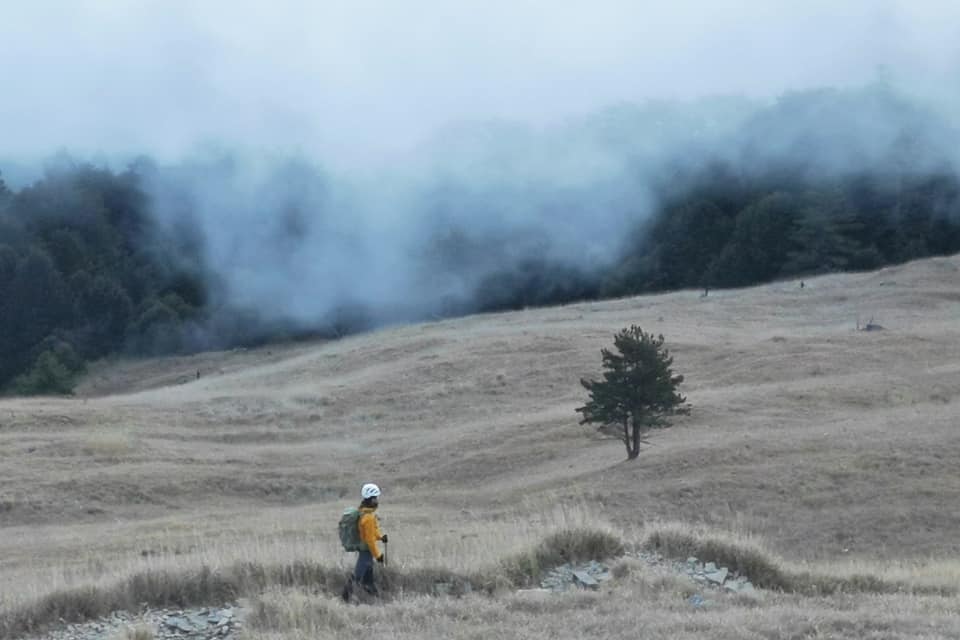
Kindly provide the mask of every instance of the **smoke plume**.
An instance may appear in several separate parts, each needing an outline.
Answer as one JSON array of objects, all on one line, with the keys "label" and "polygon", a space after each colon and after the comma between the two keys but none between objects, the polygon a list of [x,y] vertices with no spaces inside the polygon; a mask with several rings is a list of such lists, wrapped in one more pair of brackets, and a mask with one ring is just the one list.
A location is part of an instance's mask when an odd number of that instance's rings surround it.
[{"label": "smoke plume", "polygon": [[750,173],[781,166],[817,177],[896,166],[922,170],[956,166],[955,79],[960,68],[959,7],[950,2],[676,2],[656,7],[628,1],[448,3],[419,0],[406,3],[277,3],[239,10],[233,3],[35,3],[5,9],[0,25],[0,65],[5,97],[0,103],[0,166],[9,182],[30,180],[28,168],[60,149],[110,166],[123,166],[142,153],[154,159],[143,169],[155,217],[168,229],[191,235],[183,260],[207,278],[214,300],[223,310],[254,312],[263,320],[304,329],[334,324],[352,314],[371,324],[469,311],[499,286],[513,286],[501,274],[537,272],[536,287],[583,282],[616,259],[634,226],[655,211],[662,198],[699,170],[718,160]]}]

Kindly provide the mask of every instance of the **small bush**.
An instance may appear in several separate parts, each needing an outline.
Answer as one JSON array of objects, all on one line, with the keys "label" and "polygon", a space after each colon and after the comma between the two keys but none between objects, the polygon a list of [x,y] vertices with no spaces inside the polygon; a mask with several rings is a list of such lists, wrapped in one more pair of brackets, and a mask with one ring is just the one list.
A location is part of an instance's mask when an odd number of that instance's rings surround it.
[{"label": "small bush", "polygon": [[13,383],[14,390],[21,395],[36,395],[49,393],[60,394],[71,394],[74,386],[74,374],[57,357],[52,351],[45,351],[39,356],[31,369],[26,373],[16,378]]}]

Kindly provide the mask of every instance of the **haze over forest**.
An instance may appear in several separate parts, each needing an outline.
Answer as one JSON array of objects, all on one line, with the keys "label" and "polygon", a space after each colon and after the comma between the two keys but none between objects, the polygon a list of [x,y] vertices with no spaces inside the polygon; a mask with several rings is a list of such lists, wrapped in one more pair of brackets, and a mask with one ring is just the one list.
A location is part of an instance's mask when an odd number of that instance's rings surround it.
[{"label": "haze over forest", "polygon": [[239,10],[226,3],[24,5],[8,9],[0,27],[0,67],[7,97],[0,106],[0,318],[0,381],[26,392],[70,389],[68,378],[91,359],[116,352],[149,353],[202,349],[305,333],[337,334],[386,323],[685,287],[740,286],[782,277],[861,268],[960,250],[960,197],[956,77],[960,68],[960,9],[950,2],[686,3],[640,8],[634,3],[485,3],[468,8],[436,2],[368,3],[361,8],[282,4]]}]

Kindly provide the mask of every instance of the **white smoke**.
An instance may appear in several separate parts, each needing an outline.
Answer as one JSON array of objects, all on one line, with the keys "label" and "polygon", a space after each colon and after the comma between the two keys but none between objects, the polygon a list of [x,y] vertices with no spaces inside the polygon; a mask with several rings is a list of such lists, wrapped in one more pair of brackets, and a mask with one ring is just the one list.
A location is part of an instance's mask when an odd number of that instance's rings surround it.
[{"label": "white smoke", "polygon": [[[486,276],[532,257],[589,271],[613,258],[628,229],[657,205],[651,187],[679,164],[689,168],[717,156],[744,167],[763,166],[787,155],[806,155],[824,172],[885,161],[907,127],[924,140],[923,121],[909,108],[902,119],[885,105],[873,110],[856,90],[847,102],[858,114],[779,109],[768,123],[754,115],[786,93],[811,88],[890,84],[948,115],[956,104],[955,79],[960,68],[960,4],[935,0],[691,1],[665,3],[507,1],[453,3],[428,0],[347,3],[117,2],[21,3],[0,9],[0,68],[5,99],[0,101],[0,156],[19,161],[45,157],[59,149],[112,161],[142,153],[159,160],[151,185],[155,213],[167,225],[188,221],[202,232],[205,266],[221,303],[306,327],[353,305],[373,313],[376,321],[417,317],[463,307]],[[823,133],[817,149],[804,148],[811,128]]]}]

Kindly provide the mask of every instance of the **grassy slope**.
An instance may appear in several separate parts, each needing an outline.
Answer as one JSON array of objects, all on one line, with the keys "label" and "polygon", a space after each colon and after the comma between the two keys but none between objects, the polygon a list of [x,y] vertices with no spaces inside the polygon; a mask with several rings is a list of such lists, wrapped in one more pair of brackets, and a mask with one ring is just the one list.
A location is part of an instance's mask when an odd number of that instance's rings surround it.
[{"label": "grassy slope", "polygon": [[[101,369],[79,399],[0,400],[0,602],[12,603],[47,592],[52,585],[122,575],[149,561],[188,566],[201,560],[225,563],[237,558],[305,555],[337,562],[342,558],[328,537],[339,510],[363,480],[377,480],[385,489],[384,525],[393,535],[395,556],[409,567],[430,563],[468,572],[535,540],[540,519],[558,520],[547,505],[559,504],[611,522],[629,539],[655,519],[676,520],[757,535],[773,552],[809,567],[850,564],[881,572],[908,560],[958,557],[960,517],[960,431],[955,427],[960,385],[960,257],[923,261],[874,273],[816,278],[801,291],[793,282],[711,294],[706,300],[691,292],[484,316],[392,329],[326,344],[130,364]],[[576,379],[597,373],[600,352],[616,330],[633,323],[665,334],[695,411],[660,435],[636,463],[624,463],[621,444],[598,439],[577,424],[574,409],[584,398]],[[885,331],[855,332],[857,318],[882,323]],[[647,590],[648,576],[617,588]],[[796,608],[800,617],[809,601],[776,604]],[[653,603],[673,591],[651,590]],[[206,367],[200,381],[190,379],[197,367]]]}]

